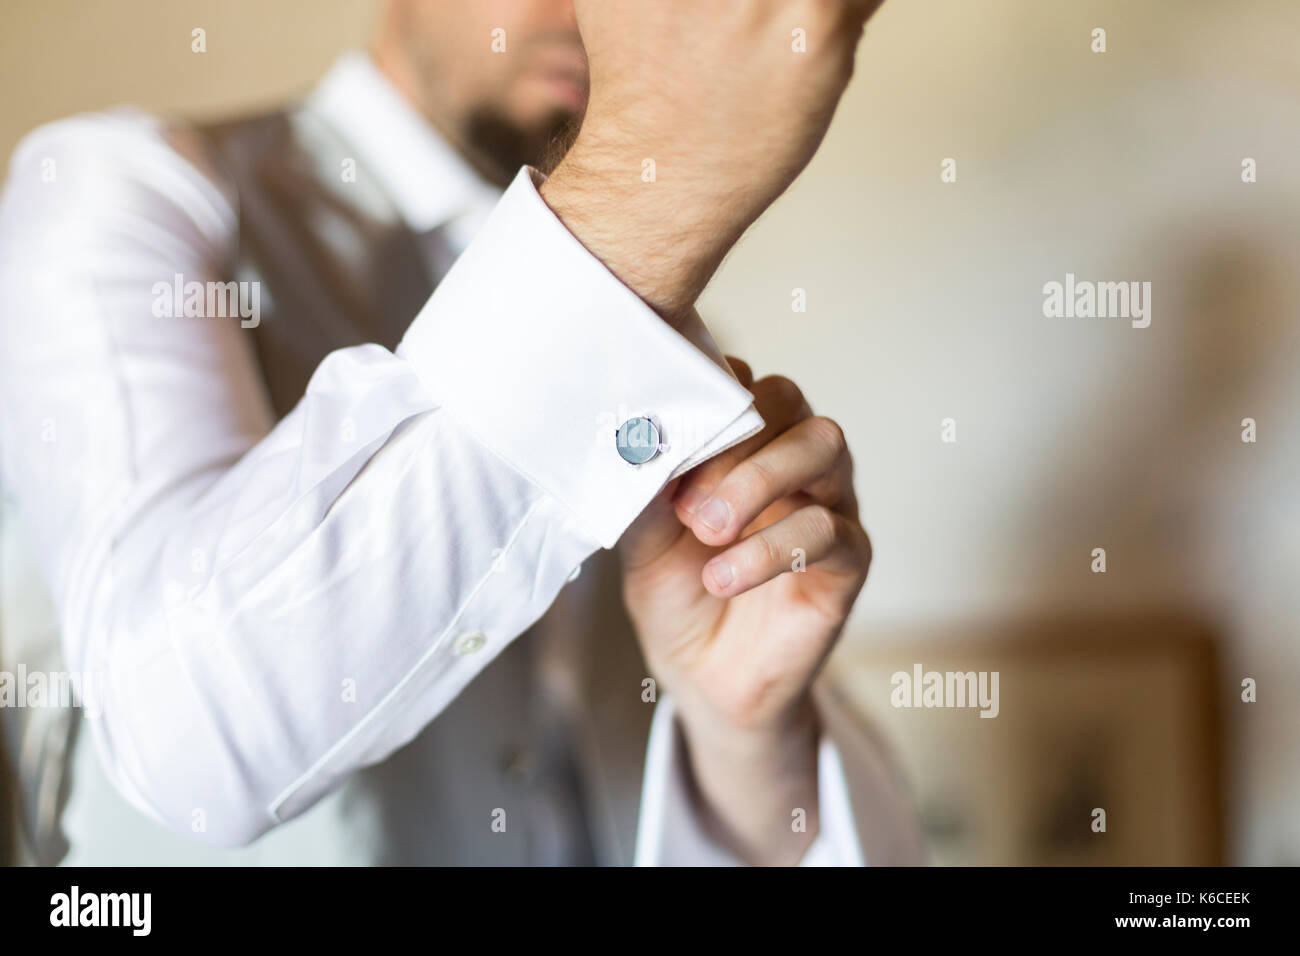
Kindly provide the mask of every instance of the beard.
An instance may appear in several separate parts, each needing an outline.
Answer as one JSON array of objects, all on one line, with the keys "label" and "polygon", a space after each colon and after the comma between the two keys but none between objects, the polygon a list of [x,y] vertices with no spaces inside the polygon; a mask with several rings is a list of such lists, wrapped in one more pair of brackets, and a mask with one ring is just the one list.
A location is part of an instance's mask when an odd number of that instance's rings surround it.
[{"label": "beard", "polygon": [[[558,107],[534,122],[522,124],[508,115],[501,103],[486,96],[464,112],[455,108],[455,99],[443,85],[442,66],[428,40],[428,35],[419,29],[409,28],[402,34],[406,39],[406,57],[414,82],[413,98],[426,119],[456,146],[483,178],[504,189],[523,165],[532,165],[548,175],[573,145],[585,114],[585,107],[578,111]],[[528,45],[555,41],[556,36],[548,34],[525,41],[525,54]]]},{"label": "beard", "polygon": [[522,165],[531,165],[549,175],[573,144],[582,122],[582,114],[558,109],[532,128],[523,128],[508,119],[493,107],[483,106],[473,111],[467,119],[463,133],[466,143],[482,173],[498,185],[506,187]]}]

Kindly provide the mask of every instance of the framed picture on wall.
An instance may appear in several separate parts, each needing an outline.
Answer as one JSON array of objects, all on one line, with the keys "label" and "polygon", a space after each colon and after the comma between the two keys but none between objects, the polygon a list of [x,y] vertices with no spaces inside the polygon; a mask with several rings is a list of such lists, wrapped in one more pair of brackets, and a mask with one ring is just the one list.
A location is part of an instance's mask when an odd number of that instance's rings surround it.
[{"label": "framed picture on wall", "polygon": [[836,663],[836,674],[851,700],[886,733],[913,790],[926,830],[931,863],[954,865],[1212,865],[1224,862],[1219,696],[1214,638],[1191,621],[1173,618],[1044,621],[1001,628],[983,626],[889,636],[886,648],[845,653]]}]

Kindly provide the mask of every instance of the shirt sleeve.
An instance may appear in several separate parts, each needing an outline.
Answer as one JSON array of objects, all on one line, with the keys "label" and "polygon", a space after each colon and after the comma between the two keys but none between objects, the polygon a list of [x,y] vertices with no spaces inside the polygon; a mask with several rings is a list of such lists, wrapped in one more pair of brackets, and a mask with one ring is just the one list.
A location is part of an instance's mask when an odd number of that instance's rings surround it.
[{"label": "shirt sleeve", "polygon": [[[378,762],[416,735],[482,668],[544,612],[576,567],[597,547],[608,547],[671,477],[762,427],[748,393],[730,374],[701,326],[684,336],[665,324],[582,247],[539,198],[533,172],[523,170],[479,234],[411,324],[395,354],[373,344],[335,351],[320,364],[295,410],[277,423],[270,414],[247,332],[238,319],[166,315],[163,285],[224,280],[237,229],[232,199],[222,184],[171,149],[157,122],[137,114],[105,114],[56,123],[30,136],[15,153],[0,212],[0,470],[32,533],[59,616],[66,664],[79,678],[96,747],[115,785],[137,806],[174,828],[219,845],[242,844],[307,808],[357,768]],[[633,414],[659,419],[667,449],[638,467],[617,454],[615,428]]]},{"label": "shirt sleeve", "polygon": [[[638,827],[635,863],[639,866],[742,866],[744,862],[712,837],[703,824],[690,785],[690,770],[671,695],[666,695],[658,702],[650,731]],[[799,866],[861,866],[865,863],[840,752],[833,737],[824,732],[818,746],[818,832],[800,860]],[[892,818],[875,821],[876,826],[893,826],[901,821]]]}]

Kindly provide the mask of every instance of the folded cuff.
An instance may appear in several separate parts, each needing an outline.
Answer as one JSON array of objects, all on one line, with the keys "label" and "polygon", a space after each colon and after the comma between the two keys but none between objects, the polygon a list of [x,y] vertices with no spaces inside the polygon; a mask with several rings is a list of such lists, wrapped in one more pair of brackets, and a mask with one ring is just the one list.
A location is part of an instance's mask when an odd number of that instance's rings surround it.
[{"label": "folded cuff", "polygon": [[[486,223],[412,323],[398,349],[434,396],[470,433],[527,478],[564,504],[587,534],[604,547],[612,547],[632,520],[672,477],[763,427],[748,391],[735,379],[700,322],[690,323],[684,336],[665,322],[580,244],[537,193],[541,175],[526,167],[517,176]],[[619,455],[615,431],[628,419],[642,416],[655,420],[665,447],[649,462],[632,466]]]}]

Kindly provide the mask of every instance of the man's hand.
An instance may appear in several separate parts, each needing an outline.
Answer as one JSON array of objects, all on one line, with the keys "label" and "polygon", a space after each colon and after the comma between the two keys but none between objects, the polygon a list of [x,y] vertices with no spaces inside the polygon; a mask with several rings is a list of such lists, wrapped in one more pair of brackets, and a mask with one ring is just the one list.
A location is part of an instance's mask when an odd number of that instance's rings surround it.
[{"label": "man's hand", "polygon": [[[720,837],[751,862],[796,862],[817,830],[816,725],[808,691],[865,579],[870,547],[857,517],[849,457],[839,427],[812,415],[798,390],[782,378],[755,382],[742,362],[737,369],[768,425],[763,433],[700,467],[660,495],[620,541],[627,603],[653,671],[676,694],[698,794]],[[575,8],[590,67],[591,94],[579,137],[540,191],[545,201],[588,250],[671,324],[681,323],[733,244],[804,168],[819,146],[850,77],[863,25],[882,0],[576,0]],[[792,832],[792,810],[807,812],[807,832]]]},{"label": "man's hand", "polygon": [[[726,254],[748,226],[785,190],[816,152],[851,74],[856,47],[866,21],[882,0],[577,0],[575,7],[590,66],[591,92],[586,115],[575,144],[541,190],[545,200],[587,248],[670,322],[689,310]],[[796,52],[795,31],[801,31],[806,52]],[[642,176],[653,161],[653,182]]]},{"label": "man's hand", "polygon": [[[816,832],[816,726],[808,688],[831,649],[866,578],[872,549],[857,514],[850,457],[840,428],[829,419],[814,416],[798,388],[786,378],[770,377],[754,382],[746,364],[731,359],[740,381],[753,392],[767,426],[761,433],[709,461],[666,488],[620,540],[626,602],[653,673],[675,694],[701,803],[724,841],[753,863],[796,862]],[[806,810],[807,833],[792,833],[792,811]]]}]

